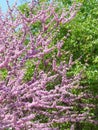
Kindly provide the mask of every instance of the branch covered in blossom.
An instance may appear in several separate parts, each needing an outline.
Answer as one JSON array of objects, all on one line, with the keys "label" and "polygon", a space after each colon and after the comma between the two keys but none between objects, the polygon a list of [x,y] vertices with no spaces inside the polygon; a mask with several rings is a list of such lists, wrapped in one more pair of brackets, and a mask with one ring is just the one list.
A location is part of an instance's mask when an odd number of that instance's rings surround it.
[{"label": "branch covered in blossom", "polygon": [[[37,4],[34,9],[33,1],[32,3],[28,5],[29,11],[28,17],[15,7],[15,6],[11,9],[8,5],[9,9],[5,15],[0,10],[0,67],[1,71],[4,67],[7,71],[7,75],[5,79],[0,81],[0,130],[5,130],[3,129],[11,128],[17,130],[37,130],[41,129],[46,130],[57,130],[60,128],[54,128],[54,123],[64,123],[69,122],[73,123],[78,122],[85,121],[93,123],[98,123],[98,122],[92,119],[89,113],[90,108],[96,107],[92,104],[86,104],[81,100],[86,100],[88,97],[93,99],[92,95],[80,92],[78,94],[74,94],[72,90],[77,89],[75,90],[79,90],[83,87],[78,85],[78,89],[74,87],[75,83],[79,82],[81,78],[81,73],[77,75],[70,78],[67,77],[67,73],[74,63],[71,56],[68,64],[63,61],[58,65],[56,58],[61,56],[61,50],[64,43],[63,41],[66,39],[66,35],[61,41],[58,41],[54,46],[53,42],[52,42],[59,30],[61,24],[65,24],[70,21],[75,17],[77,11],[76,8],[77,5],[74,5],[66,12],[63,8],[61,13],[57,13],[55,4],[51,4],[47,6],[43,4],[37,12]],[[35,66],[35,70],[31,80],[27,82],[23,80],[27,70],[25,65],[28,60],[32,61]],[[46,60],[44,65],[50,64],[51,68],[48,72],[38,69],[43,60],[46,55],[51,53],[56,54]],[[33,34],[31,29],[38,21],[40,24],[38,32]],[[84,109],[85,107],[89,108],[85,112],[79,113],[78,108]],[[57,53],[52,53],[57,49]],[[42,118],[46,118],[44,122]],[[26,40],[29,41],[25,44]],[[36,14],[33,12],[36,11]]]}]

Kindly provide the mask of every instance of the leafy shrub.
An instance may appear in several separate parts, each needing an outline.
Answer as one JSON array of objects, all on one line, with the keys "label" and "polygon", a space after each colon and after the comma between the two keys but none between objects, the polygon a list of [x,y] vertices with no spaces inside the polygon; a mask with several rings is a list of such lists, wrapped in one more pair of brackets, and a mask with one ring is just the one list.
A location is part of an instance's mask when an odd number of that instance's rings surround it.
[{"label": "leafy shrub", "polygon": [[[51,4],[47,6],[43,5],[39,8],[42,9],[37,11],[37,4],[34,9],[34,2],[27,6],[30,10],[27,15],[18,10],[15,6],[11,9],[10,6],[8,11],[5,15],[0,11],[0,31],[1,29],[0,38],[0,70],[5,69],[7,75],[0,82],[0,129],[2,130],[6,129],[25,130],[37,130],[41,129],[46,130],[57,130],[61,127],[66,127],[67,123],[71,129],[73,128],[75,123],[84,122],[92,123],[96,124],[98,123],[94,116],[93,117],[92,111],[95,105],[91,103],[94,97],[83,87],[80,84],[81,77],[81,73],[67,77],[67,73],[75,63],[72,59],[71,55],[69,61],[65,62],[63,58],[59,62],[60,57],[65,56],[65,52],[62,52],[62,47],[64,43],[63,41],[65,37],[61,40],[59,40],[54,44],[53,40],[59,31],[59,26],[67,23],[72,20],[75,16],[77,11],[76,9],[77,5],[74,5],[69,9],[67,17],[64,9],[58,14],[55,4]],[[34,27],[40,20],[41,26],[38,32],[32,33],[31,27]],[[36,10],[36,14],[31,13]],[[52,57],[49,57],[49,54],[52,54]],[[47,22],[49,18],[50,22]],[[28,72],[33,71],[30,73]]]}]

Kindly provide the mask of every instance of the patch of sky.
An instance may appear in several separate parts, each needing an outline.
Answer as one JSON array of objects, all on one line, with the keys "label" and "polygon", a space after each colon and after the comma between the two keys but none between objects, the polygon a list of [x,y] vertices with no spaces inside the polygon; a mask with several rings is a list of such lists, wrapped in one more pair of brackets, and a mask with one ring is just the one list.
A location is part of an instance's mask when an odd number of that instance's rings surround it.
[{"label": "patch of sky", "polygon": [[[17,1],[17,6],[18,6],[26,2],[30,2],[31,0],[7,0],[9,1],[9,5],[12,6],[13,6],[13,4]],[[2,11],[5,12],[6,12],[8,8],[6,0],[0,0],[0,6]]]}]

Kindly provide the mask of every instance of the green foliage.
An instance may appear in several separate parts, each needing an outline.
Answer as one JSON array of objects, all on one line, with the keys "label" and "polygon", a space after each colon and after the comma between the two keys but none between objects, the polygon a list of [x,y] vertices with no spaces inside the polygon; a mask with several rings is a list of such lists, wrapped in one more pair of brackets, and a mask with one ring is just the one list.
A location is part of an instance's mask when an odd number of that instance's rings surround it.
[{"label": "green foliage", "polygon": [[[96,79],[96,82],[98,78],[97,73],[98,67],[97,69],[98,57],[98,22],[98,1],[94,0],[88,0],[90,1],[82,0],[77,0],[77,2],[82,2],[82,5],[79,12],[77,14],[75,18],[71,22],[64,26],[61,26],[60,31],[56,38],[56,41],[62,39],[67,33],[69,31],[68,35],[70,35],[65,42],[65,43],[62,49],[65,51],[69,51],[71,55],[72,54],[73,54],[73,58],[74,60],[82,56],[82,57],[79,62],[84,66],[86,67],[86,75],[88,80],[89,85],[95,83],[90,81],[92,80],[95,81]],[[60,0],[61,3],[62,1],[65,7],[73,3],[71,0],[67,1]],[[73,72],[74,73],[80,69],[79,65],[77,65]],[[86,66],[85,65],[86,63]]]},{"label": "green foliage", "polygon": [[[65,43],[62,49],[65,51],[69,51],[71,55],[72,53],[73,55],[73,59],[75,60],[81,56],[83,56],[82,57],[78,63],[68,72],[68,76],[71,76],[76,73],[80,70],[84,68],[85,68],[85,70],[82,77],[83,77],[82,82],[81,80],[81,85],[85,86],[89,86],[89,90],[86,91],[91,91],[94,95],[98,95],[98,1],[94,0],[88,0],[90,1],[82,0],[77,0],[77,2],[82,2],[82,5],[80,10],[76,16],[71,22],[64,26],[61,26],[60,31],[61,32],[57,35],[56,40],[59,40],[63,38],[67,33],[69,30],[69,35],[70,35],[65,42]],[[98,126],[95,126],[90,124],[84,123],[86,124],[81,124],[82,129],[85,130],[92,129],[97,130],[98,128]],[[68,1],[66,1],[60,0],[61,3],[61,1],[64,3],[65,7],[70,7],[68,6],[74,2],[70,0]],[[96,112],[94,111],[91,113],[94,114],[95,112],[95,117],[97,112],[98,114],[98,108],[96,108]],[[96,103],[97,105],[98,101],[96,98],[95,101],[92,101]],[[76,92],[74,89],[74,93]],[[86,102],[85,100],[84,102]],[[88,101],[89,103],[89,100]]]},{"label": "green foliage", "polygon": [[30,81],[34,73],[35,67],[35,66],[32,61],[28,60],[26,63],[26,65],[25,65],[27,70],[24,77],[24,81]]},{"label": "green foliage", "polygon": [[4,80],[6,78],[7,74],[7,70],[6,69],[2,69],[1,71],[0,69],[0,80]]},{"label": "green foliage", "polygon": [[26,15],[27,18],[29,14],[29,8],[27,3],[24,3],[24,4],[18,7],[18,8],[21,12],[22,13]]}]

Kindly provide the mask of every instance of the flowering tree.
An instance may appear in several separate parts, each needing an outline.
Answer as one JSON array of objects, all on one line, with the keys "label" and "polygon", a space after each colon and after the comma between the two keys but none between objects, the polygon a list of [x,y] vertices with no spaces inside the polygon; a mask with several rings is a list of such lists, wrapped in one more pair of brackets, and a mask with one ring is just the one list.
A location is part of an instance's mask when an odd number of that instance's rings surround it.
[{"label": "flowering tree", "polygon": [[[61,24],[65,24],[72,20],[75,16],[77,11],[77,4],[70,7],[69,11],[65,11],[63,8],[61,12],[56,11],[57,6],[52,3],[47,6],[43,4],[43,5],[39,7],[32,2],[28,5],[29,11],[29,15],[27,16],[19,11],[14,5],[11,9],[8,3],[9,11],[4,15],[1,10],[0,13],[0,70],[6,69],[7,75],[3,81],[3,78],[0,82],[0,130],[10,129],[21,130],[56,130],[61,129],[54,124],[62,124],[68,122],[72,123],[71,128],[72,130],[74,129],[74,125],[76,122],[87,121],[85,122],[97,123],[97,121],[93,120],[90,114],[90,108],[93,108],[95,105],[83,102],[89,97],[89,99],[94,97],[90,94],[84,93],[79,90],[84,88],[78,84],[81,78],[81,73],[72,77],[68,78],[67,76],[67,72],[72,66],[75,62],[72,61],[72,56],[70,56],[69,62],[62,61],[58,64],[56,58],[66,54],[62,52],[63,40],[67,39],[67,35],[60,41],[53,45],[53,40],[58,32],[59,32],[59,28]],[[33,75],[30,81],[25,81],[24,78],[27,71],[26,64],[29,60],[35,67],[34,70]],[[37,30],[33,27],[34,35],[31,28],[37,23],[39,23],[39,30],[35,31]],[[47,70],[39,68],[40,65],[44,66]],[[52,57],[49,57],[49,54],[52,54]],[[48,55],[48,59],[44,56]],[[86,107],[87,109],[83,111]],[[77,87],[74,85],[77,84]]]}]

